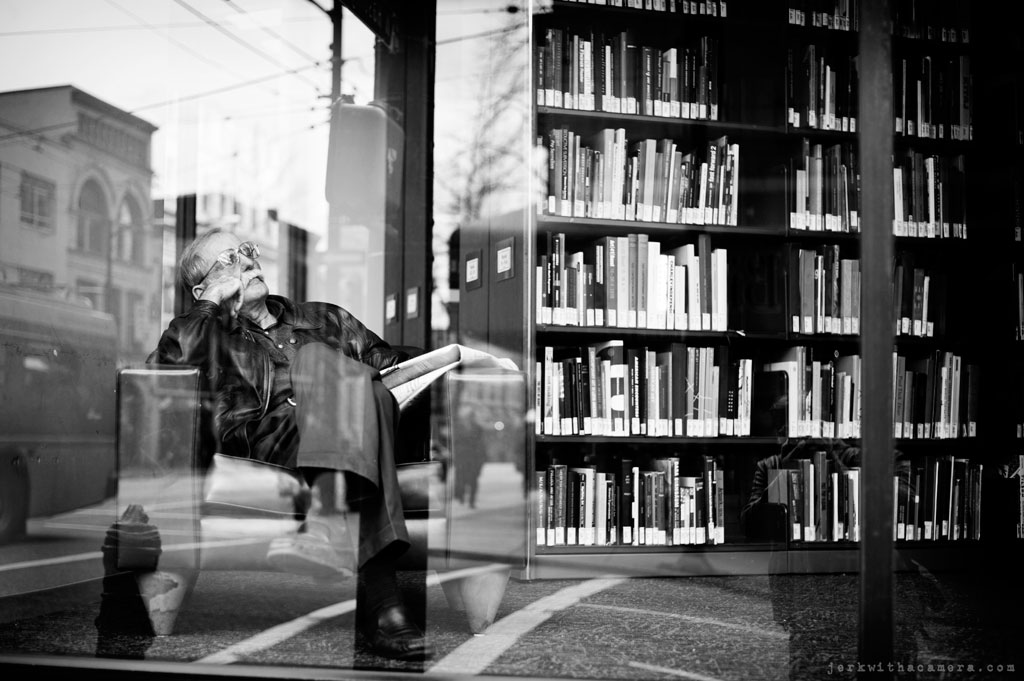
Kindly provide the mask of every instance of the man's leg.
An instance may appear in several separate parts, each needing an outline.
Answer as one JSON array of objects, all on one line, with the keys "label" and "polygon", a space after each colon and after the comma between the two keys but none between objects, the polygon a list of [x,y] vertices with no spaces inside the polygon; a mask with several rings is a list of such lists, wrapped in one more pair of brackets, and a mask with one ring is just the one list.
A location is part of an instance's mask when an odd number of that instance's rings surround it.
[{"label": "man's leg", "polygon": [[[304,473],[311,488],[311,504],[300,532],[295,536],[277,540],[270,548],[267,559],[276,569],[319,577],[346,577],[354,574],[358,561],[355,543],[361,514],[349,513],[350,487],[372,487],[377,481],[378,417],[371,385],[372,369],[347,358],[325,345],[317,343],[305,346],[296,354],[291,373],[295,410],[294,417],[300,440],[295,465]],[[347,484],[346,475],[355,483],[366,478],[371,485]]]},{"label": "man's leg", "polygon": [[[314,497],[320,496],[319,514],[327,518],[330,499],[344,499],[351,511],[358,512],[358,561],[360,610],[365,613],[364,632],[376,653],[393,658],[412,659],[428,657],[433,653],[422,633],[412,622],[402,601],[395,570],[397,560],[408,546],[408,535],[401,506],[394,456],[397,431],[398,408],[393,395],[375,377],[376,371],[320,344],[302,347],[293,367],[293,384],[296,394],[296,416],[300,434],[298,466],[304,469],[326,469],[348,472],[347,477],[318,475],[314,482]],[[331,492],[330,483],[348,478],[345,493]],[[307,527],[316,527],[318,514],[311,507],[312,525],[307,519]]]},{"label": "man's leg", "polygon": [[384,657],[406,660],[417,660],[428,659],[434,655],[434,648],[427,640],[409,611],[399,588],[395,567],[398,551],[387,549],[369,560],[359,568],[357,594],[357,621],[364,636],[373,652]]},{"label": "man's leg", "polygon": [[393,395],[378,381],[374,381],[372,387],[379,425],[379,494],[365,497],[361,503],[360,563],[358,578],[359,619],[364,633],[374,652],[383,656],[408,660],[425,659],[433,656],[433,649],[409,613],[398,586],[396,564],[409,545],[395,466],[395,452],[398,439],[398,407]]}]

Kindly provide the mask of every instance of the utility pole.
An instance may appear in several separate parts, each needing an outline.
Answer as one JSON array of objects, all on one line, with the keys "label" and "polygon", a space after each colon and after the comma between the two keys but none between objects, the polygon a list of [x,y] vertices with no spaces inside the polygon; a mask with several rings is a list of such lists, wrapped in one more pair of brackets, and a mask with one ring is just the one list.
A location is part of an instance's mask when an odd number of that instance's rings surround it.
[{"label": "utility pole", "polygon": [[328,13],[332,23],[331,61],[332,67],[331,94],[331,107],[332,111],[339,101],[341,96],[341,71],[343,63],[342,56],[342,9],[340,0],[335,0],[332,8]]},{"label": "utility pole", "polygon": [[[342,0],[333,0],[331,7],[327,8],[317,0],[306,0],[328,17],[331,23],[331,40],[330,45],[331,77],[328,109],[330,120],[329,125],[333,128],[337,107],[341,99],[342,61]],[[314,258],[311,285],[313,296],[324,299],[334,299],[338,293],[334,288],[336,280],[335,272],[337,265],[331,256],[309,254]],[[338,210],[332,201],[328,203],[327,230],[328,235],[335,231],[334,227],[339,221]]]},{"label": "utility pole", "polygon": [[328,16],[332,23],[331,60],[331,96],[330,104],[333,110],[341,95],[341,70],[343,62],[342,57],[342,0],[334,0],[332,7],[328,9],[321,6],[317,0],[306,0],[311,4]]}]

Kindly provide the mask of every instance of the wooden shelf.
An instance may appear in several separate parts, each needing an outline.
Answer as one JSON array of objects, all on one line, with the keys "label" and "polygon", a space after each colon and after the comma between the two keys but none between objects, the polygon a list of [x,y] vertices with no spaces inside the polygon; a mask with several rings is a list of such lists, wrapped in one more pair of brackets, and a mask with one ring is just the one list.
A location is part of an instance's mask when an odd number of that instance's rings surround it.
[{"label": "wooden shelf", "polygon": [[[858,543],[844,545],[824,544],[791,545],[779,544],[723,545],[708,547],[664,547],[643,551],[637,549],[612,551],[598,549],[569,551],[547,549],[532,556],[525,578],[542,579],[574,579],[598,577],[659,577],[794,574],[860,573],[860,552]],[[916,572],[924,565],[929,571],[971,569],[979,548],[978,542],[897,543],[893,557],[893,571],[898,572]]]}]

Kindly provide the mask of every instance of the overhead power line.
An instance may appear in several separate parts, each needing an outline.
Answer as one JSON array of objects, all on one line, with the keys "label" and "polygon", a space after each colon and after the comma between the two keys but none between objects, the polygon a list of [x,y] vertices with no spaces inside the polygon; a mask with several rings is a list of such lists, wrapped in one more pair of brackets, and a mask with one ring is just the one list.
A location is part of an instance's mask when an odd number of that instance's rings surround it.
[{"label": "overhead power line", "polygon": [[[10,31],[0,31],[0,38],[40,35],[51,35],[132,31],[147,30],[170,30],[195,28],[205,26],[205,22],[195,21],[193,22],[177,22],[158,24],[126,24],[91,26],[80,26],[56,28],[45,28]],[[286,23],[304,23],[321,21],[315,17],[291,17],[281,20]]]},{"label": "overhead power line", "polygon": [[20,130],[3,134],[0,134],[0,142],[15,138],[24,137],[30,137],[38,134],[76,125],[78,121],[68,121],[35,128]]},{"label": "overhead power line", "polygon": [[[323,60],[311,55],[271,28],[267,26],[260,26],[261,30],[299,55],[318,65],[322,64]],[[245,15],[249,14],[246,10],[240,7],[231,0],[223,0],[238,13]]]},{"label": "overhead power line", "polygon": [[[253,45],[228,29],[215,20],[196,9],[184,0],[175,0],[176,3],[205,22],[209,26],[227,37],[234,42],[278,67],[286,68],[287,66],[271,55]],[[318,94],[322,94],[319,85],[303,76],[301,80],[312,86]],[[290,69],[295,73],[306,69]]]},{"label": "overhead power line", "polygon": [[164,30],[182,28],[193,28],[205,25],[200,22],[179,22],[156,25],[141,25],[129,24],[98,26],[87,26],[59,28],[47,28],[12,31],[0,31],[0,37],[30,36],[35,35],[88,33],[101,32],[121,32],[155,28]]},{"label": "overhead power line", "polygon": [[520,22],[502,28],[485,31],[478,33],[452,37],[437,41],[436,44],[438,46],[474,39],[494,36],[511,32],[522,27],[526,26],[526,22]]},{"label": "overhead power line", "polygon": [[189,95],[185,95],[158,102],[153,103],[134,108],[129,113],[135,114],[140,111],[184,101],[189,101],[246,87],[289,75],[294,75],[300,72],[316,68],[315,63],[301,67],[291,68],[284,71],[263,76],[229,85]]},{"label": "overhead power line", "polygon": [[[241,75],[227,68],[222,64],[210,58],[183,42],[169,35],[164,34],[163,37],[170,43],[201,61],[236,78],[241,78]],[[139,25],[148,29],[158,31],[156,27],[145,19],[119,4],[113,0],[107,0],[107,3],[135,20]],[[271,92],[277,97],[281,93],[276,89],[271,88]],[[205,24],[199,23],[200,26]]]},{"label": "overhead power line", "polygon": [[492,7],[469,9],[453,9],[445,10],[441,9],[437,10],[437,15],[458,15],[481,14],[502,13],[515,14],[526,9],[520,5],[510,3],[503,6],[497,7]]}]

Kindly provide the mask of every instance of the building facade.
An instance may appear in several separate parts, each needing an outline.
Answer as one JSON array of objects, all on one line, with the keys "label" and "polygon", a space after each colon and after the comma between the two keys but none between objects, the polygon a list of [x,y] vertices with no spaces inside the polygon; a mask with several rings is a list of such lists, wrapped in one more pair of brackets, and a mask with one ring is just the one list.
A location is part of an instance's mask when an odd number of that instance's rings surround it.
[{"label": "building facade", "polygon": [[156,342],[156,316],[159,311],[160,233],[153,228],[151,185],[151,138],[157,128],[143,119],[115,107],[71,85],[0,93],[0,232],[0,282],[12,287],[45,290],[112,315],[117,325],[120,359],[141,359]]}]

